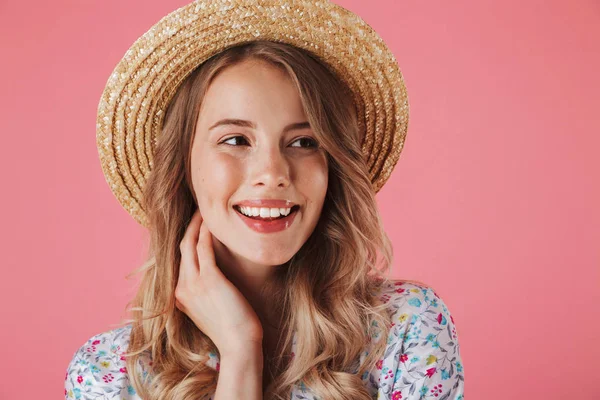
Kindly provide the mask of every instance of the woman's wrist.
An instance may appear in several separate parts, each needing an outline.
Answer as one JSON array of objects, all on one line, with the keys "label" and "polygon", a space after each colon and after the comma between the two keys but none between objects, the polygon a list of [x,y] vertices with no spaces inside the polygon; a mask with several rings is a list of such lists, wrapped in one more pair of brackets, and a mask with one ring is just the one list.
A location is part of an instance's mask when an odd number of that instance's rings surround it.
[{"label": "woman's wrist", "polygon": [[242,359],[247,359],[245,360],[256,358],[263,359],[263,346],[262,341],[250,340],[229,340],[227,345],[223,349],[219,349],[220,359],[228,358],[233,360]]},{"label": "woman's wrist", "polygon": [[243,398],[249,400],[258,400],[263,398],[263,390],[262,386],[263,378],[263,355],[262,344],[258,344],[254,342],[247,342],[238,344],[230,347],[226,352],[220,352],[220,358],[219,373],[215,395],[215,400],[226,400]]}]

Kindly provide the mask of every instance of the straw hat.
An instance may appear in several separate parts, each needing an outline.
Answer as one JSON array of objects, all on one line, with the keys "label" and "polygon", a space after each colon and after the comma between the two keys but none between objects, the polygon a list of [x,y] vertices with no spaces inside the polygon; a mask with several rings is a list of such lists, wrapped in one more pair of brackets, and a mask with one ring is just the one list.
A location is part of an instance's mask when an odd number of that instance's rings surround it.
[{"label": "straw hat", "polygon": [[198,0],[176,10],[165,16],[134,42],[114,69],[107,82],[99,103],[97,118],[97,146],[104,175],[113,193],[124,208],[143,226],[147,226],[146,216],[141,206],[142,189],[153,167],[153,154],[157,138],[160,134],[167,106],[181,83],[195,68],[212,56],[234,45],[255,40],[266,40],[286,43],[311,52],[337,74],[353,92],[355,104],[358,108],[360,129],[364,134],[362,150],[367,163],[374,191],[378,192],[387,180],[397,162],[405,140],[409,117],[409,107],[405,84],[394,56],[379,35],[357,15],[327,0]]}]

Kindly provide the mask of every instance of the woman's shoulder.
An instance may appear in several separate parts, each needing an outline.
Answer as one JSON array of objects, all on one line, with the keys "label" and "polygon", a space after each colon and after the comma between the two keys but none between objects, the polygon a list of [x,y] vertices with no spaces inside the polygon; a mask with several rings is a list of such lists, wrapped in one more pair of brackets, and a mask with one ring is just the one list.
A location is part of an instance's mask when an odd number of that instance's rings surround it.
[{"label": "woman's shoulder", "polygon": [[453,318],[446,303],[436,291],[430,286],[422,282],[409,280],[387,280],[380,286],[379,290],[376,294],[380,301],[387,305],[387,309],[390,316],[398,319],[391,322],[393,326],[406,321],[406,317],[411,316],[412,322],[424,314],[430,314],[437,313],[438,317],[449,317],[453,324]]},{"label": "woman's shoulder", "polygon": [[[114,398],[125,399],[139,399],[133,387],[129,381],[124,353],[128,348],[131,330],[131,324],[96,334],[91,337],[76,350],[67,368],[65,379],[65,399],[110,399]],[[140,357],[139,364],[139,372],[144,378],[147,374],[152,362],[148,357]]]},{"label": "woman's shoulder", "polygon": [[440,296],[431,286],[419,281],[407,280],[387,280],[381,286],[378,295],[380,300],[388,305],[388,310],[393,313],[404,312],[414,313],[420,310],[421,305],[426,304],[430,305],[430,310],[435,309],[445,312],[449,314],[448,308]]},{"label": "woman's shoulder", "polygon": [[[457,330],[454,319],[447,304],[433,288],[421,282],[401,280],[389,280],[382,285],[378,297],[386,305],[391,321],[391,329],[386,339],[386,348],[383,358],[378,361],[373,371],[364,376],[373,390],[387,396],[391,394],[393,398],[409,398],[432,395],[440,399],[463,399],[464,375]],[[385,339],[375,331],[374,342]]]}]

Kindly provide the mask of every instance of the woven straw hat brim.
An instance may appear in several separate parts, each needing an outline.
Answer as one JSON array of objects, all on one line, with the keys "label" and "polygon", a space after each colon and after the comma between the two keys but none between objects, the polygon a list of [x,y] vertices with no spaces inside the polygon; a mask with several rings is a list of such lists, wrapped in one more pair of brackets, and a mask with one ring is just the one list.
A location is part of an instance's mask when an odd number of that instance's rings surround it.
[{"label": "woven straw hat brim", "polygon": [[406,89],[401,72],[394,56],[379,35],[357,15],[329,1],[275,0],[207,0],[193,2],[172,12],[164,17],[133,43],[110,75],[100,100],[97,117],[97,145],[102,168],[111,190],[123,207],[143,226],[147,226],[146,216],[141,206],[142,190],[152,168],[155,145],[161,131],[166,109],[181,82],[199,65],[214,55],[234,45],[255,40],[267,40],[286,43],[309,51],[331,68],[351,89],[358,112],[361,131],[365,133],[362,148],[375,193],[385,184],[397,162],[404,144],[409,118],[409,107]]}]

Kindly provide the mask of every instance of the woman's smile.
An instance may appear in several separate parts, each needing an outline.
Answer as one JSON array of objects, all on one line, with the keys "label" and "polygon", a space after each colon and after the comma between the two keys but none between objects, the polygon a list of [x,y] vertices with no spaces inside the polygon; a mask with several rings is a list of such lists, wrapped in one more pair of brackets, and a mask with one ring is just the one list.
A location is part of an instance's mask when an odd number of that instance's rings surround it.
[{"label": "woman's smile", "polygon": [[[257,208],[243,207],[243,211],[238,206],[234,207],[237,214],[248,227],[257,232],[262,233],[273,233],[282,231],[286,229],[290,228],[295,219],[299,209],[299,206],[294,206],[286,209],[282,208]],[[280,212],[282,210],[286,210],[288,211]]]}]

